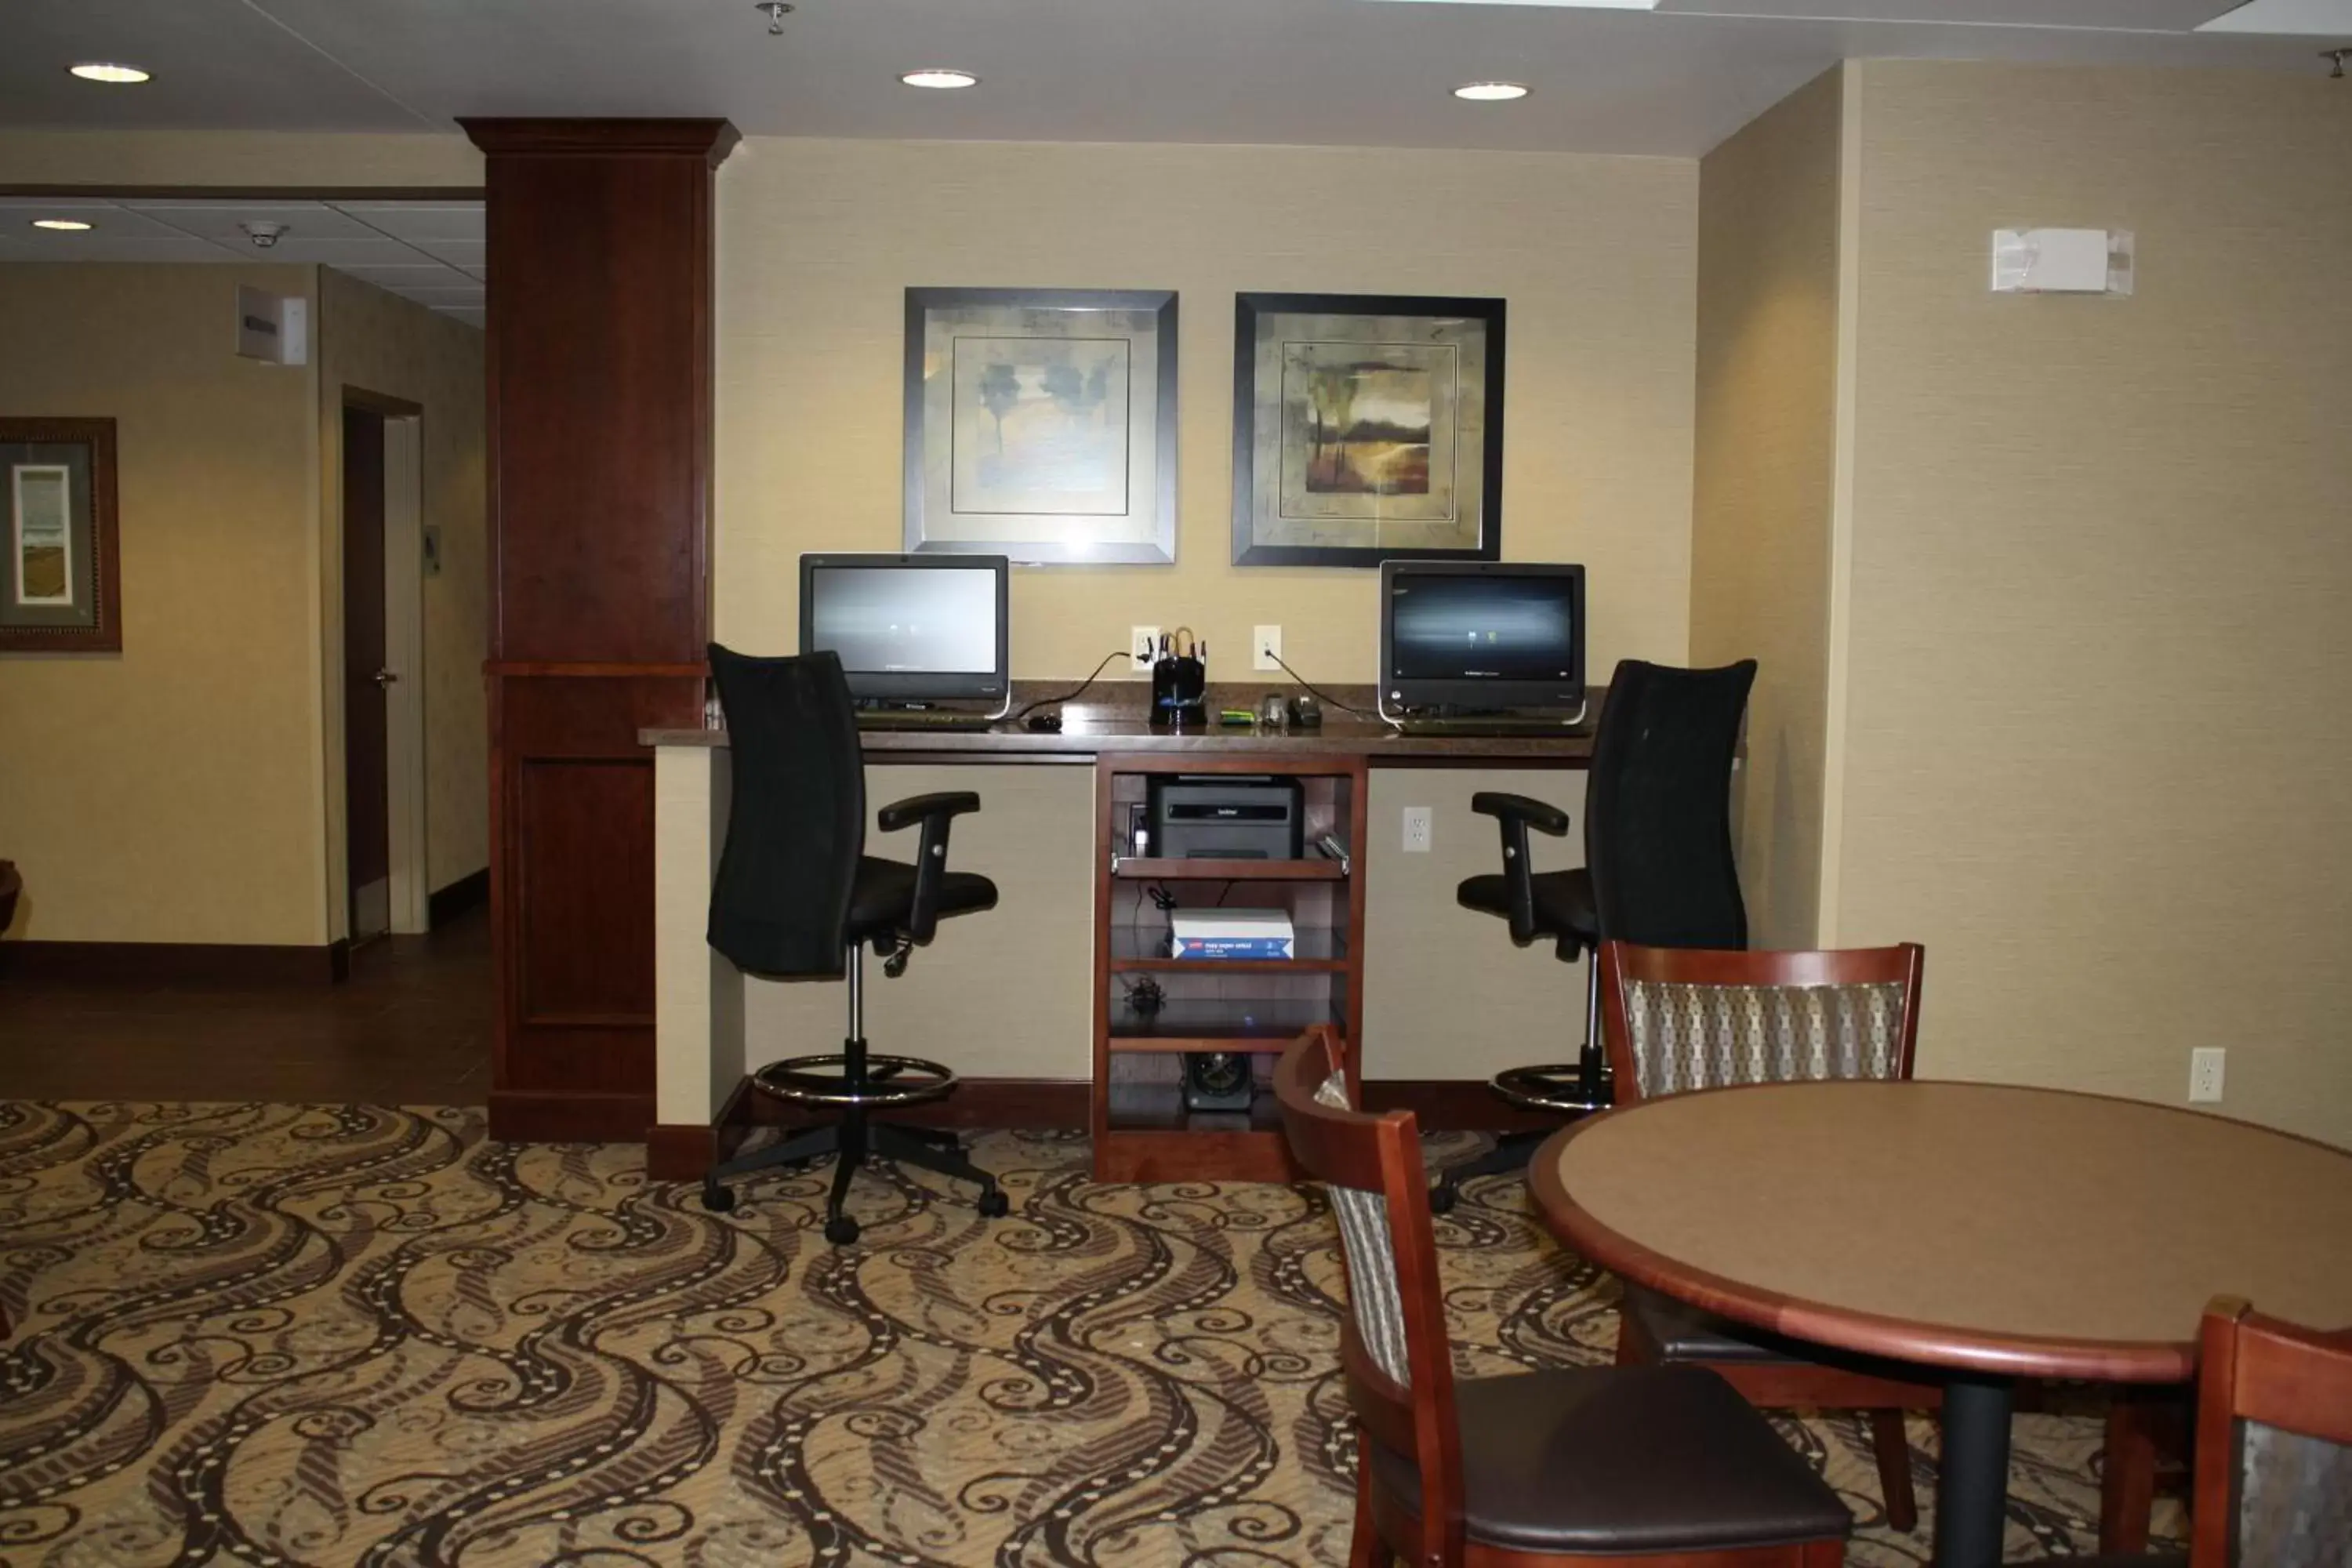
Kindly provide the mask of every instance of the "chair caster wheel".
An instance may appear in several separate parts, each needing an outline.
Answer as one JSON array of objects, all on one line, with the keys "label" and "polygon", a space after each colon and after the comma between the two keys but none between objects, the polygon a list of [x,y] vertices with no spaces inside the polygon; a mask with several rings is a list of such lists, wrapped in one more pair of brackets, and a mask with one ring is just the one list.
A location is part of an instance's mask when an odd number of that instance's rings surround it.
[{"label": "chair caster wheel", "polygon": [[828,1218],[823,1229],[827,1241],[835,1245],[849,1245],[856,1242],[860,1234],[860,1226],[856,1221],[845,1215]]},{"label": "chair caster wheel", "polygon": [[983,1217],[992,1219],[1005,1216],[1009,1212],[1009,1199],[1002,1190],[992,1188],[981,1195],[977,1203],[977,1211]]},{"label": "chair caster wheel", "polygon": [[1458,1196],[1458,1188],[1449,1184],[1440,1184],[1432,1187],[1429,1194],[1429,1205],[1432,1215],[1444,1215],[1451,1213],[1455,1208]]},{"label": "chair caster wheel", "polygon": [[737,1197],[730,1188],[713,1184],[706,1184],[701,1193],[701,1203],[706,1211],[716,1214],[731,1212],[737,1205]]}]

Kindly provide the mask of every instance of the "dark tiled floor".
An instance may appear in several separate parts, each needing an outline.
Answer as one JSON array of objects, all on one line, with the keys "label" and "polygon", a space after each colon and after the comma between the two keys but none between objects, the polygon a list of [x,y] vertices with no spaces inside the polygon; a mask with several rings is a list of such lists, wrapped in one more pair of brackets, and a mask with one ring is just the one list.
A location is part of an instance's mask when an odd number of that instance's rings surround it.
[{"label": "dark tiled floor", "polygon": [[492,1005],[488,914],[477,909],[427,936],[385,938],[355,952],[351,980],[340,985],[72,984],[13,981],[0,986],[0,1100],[247,1100],[467,1106],[485,1103],[489,1079]]}]

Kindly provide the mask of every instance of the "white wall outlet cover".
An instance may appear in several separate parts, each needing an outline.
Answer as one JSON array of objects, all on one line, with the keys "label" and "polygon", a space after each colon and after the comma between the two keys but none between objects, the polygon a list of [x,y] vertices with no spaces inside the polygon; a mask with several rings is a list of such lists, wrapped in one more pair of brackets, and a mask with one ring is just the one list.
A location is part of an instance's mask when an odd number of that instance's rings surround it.
[{"label": "white wall outlet cover", "polygon": [[1424,853],[1431,849],[1433,835],[1433,809],[1426,806],[1407,806],[1402,811],[1402,848],[1405,852]]},{"label": "white wall outlet cover", "polygon": [[2221,1103],[2223,1100],[2226,1052],[2224,1047],[2198,1047],[2192,1049],[2189,1097],[2190,1103]]},{"label": "white wall outlet cover", "polygon": [[1131,626],[1129,645],[1132,671],[1149,673],[1157,658],[1157,645],[1160,630],[1156,626]]},{"label": "white wall outlet cover", "polygon": [[2042,293],[2089,293],[2127,297],[2133,293],[2136,245],[2134,231],[2078,228],[1997,229],[1992,236],[1990,289],[1995,292]]},{"label": "white wall outlet cover", "polygon": [[1282,627],[1276,626],[1257,626],[1253,630],[1252,646],[1253,669],[1265,671],[1279,671],[1281,667],[1277,658],[1282,652]]}]

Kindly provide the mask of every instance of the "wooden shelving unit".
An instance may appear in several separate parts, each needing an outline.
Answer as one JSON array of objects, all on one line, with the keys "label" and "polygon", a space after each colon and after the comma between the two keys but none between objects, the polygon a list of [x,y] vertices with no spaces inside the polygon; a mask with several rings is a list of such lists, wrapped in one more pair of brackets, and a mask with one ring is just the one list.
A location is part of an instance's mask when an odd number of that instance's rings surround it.
[{"label": "wooden shelving unit", "polygon": [[[1105,1181],[1290,1180],[1295,1176],[1268,1081],[1274,1058],[1310,1024],[1333,1023],[1351,1039],[1362,1009],[1366,759],[1339,754],[1272,759],[1107,752],[1097,760],[1097,868],[1091,1129],[1096,1177]],[[1129,811],[1143,801],[1153,774],[1235,774],[1297,778],[1304,793],[1308,858],[1296,860],[1139,858],[1125,854]],[[1297,956],[1284,961],[1195,961],[1169,957],[1169,914],[1152,896],[1157,891],[1181,907],[1284,908],[1291,914]],[[1225,1052],[1249,1056],[1257,1085],[1249,1111],[1193,1111],[1182,1103],[1182,1053]],[[1326,832],[1348,847],[1344,864],[1312,847]],[[1149,986],[1161,993],[1157,1007],[1136,1005],[1136,995]]]}]

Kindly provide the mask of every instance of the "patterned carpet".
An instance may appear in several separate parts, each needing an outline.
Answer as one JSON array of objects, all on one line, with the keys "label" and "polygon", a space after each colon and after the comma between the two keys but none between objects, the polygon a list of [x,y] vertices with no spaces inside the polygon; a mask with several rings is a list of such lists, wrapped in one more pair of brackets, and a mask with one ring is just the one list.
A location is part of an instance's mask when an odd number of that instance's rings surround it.
[{"label": "patterned carpet", "polygon": [[[824,1174],[760,1182],[724,1220],[702,1213],[691,1187],[647,1184],[635,1147],[491,1145],[476,1110],[0,1102],[0,1299],[17,1331],[0,1350],[0,1563],[16,1568],[186,1563],[729,1565],[1260,1565],[1344,1563],[1353,1463],[1336,1369],[1337,1239],[1318,1200],[1280,1185],[1101,1186],[1089,1182],[1078,1136],[990,1134],[977,1151],[1012,1195],[1013,1216],[992,1223],[883,1167],[856,1194],[866,1244],[836,1251],[817,1239]],[[1493,1181],[1439,1228],[1461,1367],[1477,1373],[1604,1358],[1614,1333],[1611,1282],[1544,1238],[1512,1182]],[[2038,1415],[2019,1422],[2011,1558],[2090,1550],[2095,1422]],[[1848,1418],[1785,1423],[1863,1521],[1850,1562],[1922,1563],[1926,1541],[1885,1531],[1865,1436]],[[1914,1425],[1924,1504],[1933,1497],[1932,1427]]]}]

